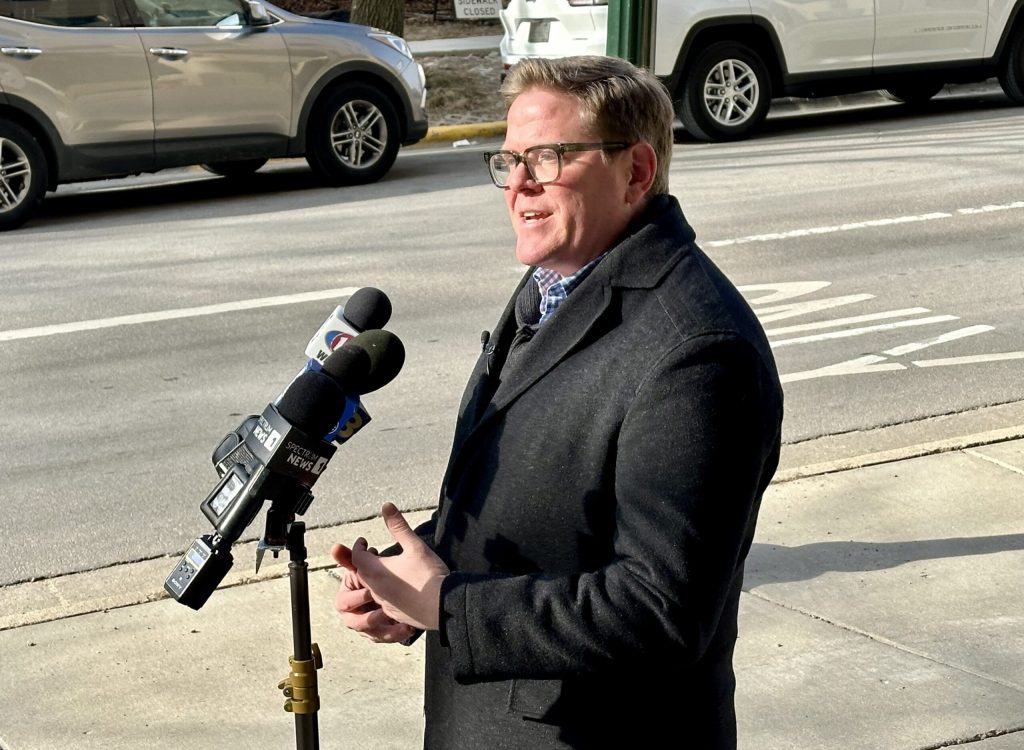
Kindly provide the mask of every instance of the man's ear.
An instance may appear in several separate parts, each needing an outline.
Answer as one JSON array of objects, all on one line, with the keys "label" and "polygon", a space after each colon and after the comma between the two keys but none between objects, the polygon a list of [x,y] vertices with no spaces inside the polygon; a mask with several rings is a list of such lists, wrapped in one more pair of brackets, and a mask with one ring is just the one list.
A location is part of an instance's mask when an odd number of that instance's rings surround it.
[{"label": "man's ear", "polygon": [[639,142],[630,148],[630,177],[626,193],[626,203],[635,204],[643,200],[649,191],[654,181],[657,168],[657,156],[652,146],[645,142]]}]

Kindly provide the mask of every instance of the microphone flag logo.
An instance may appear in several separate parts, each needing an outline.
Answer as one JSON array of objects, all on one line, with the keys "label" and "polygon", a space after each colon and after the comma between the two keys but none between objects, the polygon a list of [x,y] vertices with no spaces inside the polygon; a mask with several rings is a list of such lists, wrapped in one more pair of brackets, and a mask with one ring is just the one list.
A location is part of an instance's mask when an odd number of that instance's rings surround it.
[{"label": "microphone flag logo", "polygon": [[325,342],[329,350],[333,351],[354,337],[354,335],[348,332],[342,331],[328,331],[325,336]]}]

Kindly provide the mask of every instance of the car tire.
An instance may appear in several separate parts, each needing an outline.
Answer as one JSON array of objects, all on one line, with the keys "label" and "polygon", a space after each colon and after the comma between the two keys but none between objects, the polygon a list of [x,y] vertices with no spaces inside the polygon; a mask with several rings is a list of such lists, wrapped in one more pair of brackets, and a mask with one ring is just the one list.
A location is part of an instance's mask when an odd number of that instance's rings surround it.
[{"label": "car tire", "polygon": [[922,106],[936,96],[946,84],[941,81],[923,80],[915,84],[911,83],[898,85],[882,90],[882,94],[890,100],[913,107]]},{"label": "car tire", "polygon": [[202,165],[203,169],[211,173],[228,178],[239,178],[249,176],[266,164],[268,160],[264,158],[255,158],[242,160],[215,163]]},{"label": "car tire", "polygon": [[371,183],[378,180],[387,173],[395,161],[400,144],[401,136],[398,118],[390,101],[374,87],[360,83],[342,84],[330,92],[317,104],[311,115],[307,130],[306,158],[310,166],[322,179],[333,185],[350,185]]},{"label": "car tire", "polygon": [[1012,32],[1014,36],[1011,40],[1003,66],[999,73],[998,79],[1006,95],[1016,104],[1024,104],[1024,25],[1018,24]]},{"label": "car tire", "polygon": [[13,122],[0,120],[0,231],[12,230],[24,224],[38,208],[46,191],[48,178],[45,154],[35,137],[28,130]]},{"label": "car tire", "polygon": [[730,141],[744,138],[764,120],[769,108],[771,97],[771,83],[766,66],[754,50],[742,44],[733,42],[720,42],[711,45],[697,57],[686,76],[679,114],[686,131],[699,140],[708,141]]}]

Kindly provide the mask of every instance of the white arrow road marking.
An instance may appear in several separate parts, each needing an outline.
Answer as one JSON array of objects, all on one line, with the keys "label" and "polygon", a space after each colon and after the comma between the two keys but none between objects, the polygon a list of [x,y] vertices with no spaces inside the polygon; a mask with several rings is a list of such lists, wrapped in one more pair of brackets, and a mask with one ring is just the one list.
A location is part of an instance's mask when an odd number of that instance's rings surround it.
[{"label": "white arrow road marking", "polygon": [[892,330],[900,328],[913,327],[957,320],[957,316],[949,315],[939,315],[928,317],[845,330],[780,340],[771,342],[772,349],[784,346],[822,341],[857,336],[872,332]]},{"label": "white arrow road marking", "polygon": [[[859,374],[866,374],[889,371],[906,370],[908,366],[895,362],[887,361],[887,357],[882,355],[867,355],[820,368],[779,376],[782,383],[796,382],[824,377]],[[942,334],[926,341],[906,344],[884,351],[884,355],[895,356],[899,356],[944,343],[994,330],[992,326],[978,325],[964,328]],[[925,360],[916,360],[910,363],[918,367],[936,367],[1024,359],[1024,352],[1007,352]]]},{"label": "white arrow road marking", "polygon": [[783,383],[787,383],[833,376],[860,374],[907,369],[905,365],[892,362],[885,362],[886,357],[879,355],[867,355],[858,358],[812,370],[781,375],[779,380]]},{"label": "white arrow road marking", "polygon": [[1010,352],[974,355],[938,359],[913,361],[914,365],[924,368],[931,367],[949,366],[967,364],[1024,359],[1024,351],[1018,351],[1014,352]]},{"label": "white arrow road marking", "polygon": [[923,342],[906,344],[885,351],[884,354],[891,356],[900,356],[932,346],[994,330],[994,327],[989,325],[976,325],[945,333]]},{"label": "white arrow road marking", "polygon": [[831,328],[846,325],[920,314],[932,312],[928,309],[918,307],[863,315],[805,324],[801,324],[770,329],[766,329],[765,333],[770,336]]}]

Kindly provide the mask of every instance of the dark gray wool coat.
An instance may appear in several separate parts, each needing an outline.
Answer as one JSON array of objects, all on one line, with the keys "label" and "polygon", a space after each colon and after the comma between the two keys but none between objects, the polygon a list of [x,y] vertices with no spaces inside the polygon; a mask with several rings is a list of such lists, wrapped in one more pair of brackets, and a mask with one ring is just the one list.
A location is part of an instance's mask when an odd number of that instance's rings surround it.
[{"label": "dark gray wool coat", "polygon": [[631,748],[639,744],[705,750],[735,747],[733,650],[744,559],[750,547],[761,497],[778,464],[783,395],[764,331],[740,294],[700,249],[674,197],[653,196],[647,211],[515,358],[515,367],[501,370],[516,329],[515,301],[529,274],[511,300],[466,387],[437,513],[417,530],[453,570],[441,588],[441,629],[426,636],[425,747],[431,750],[474,750],[570,748]]}]

